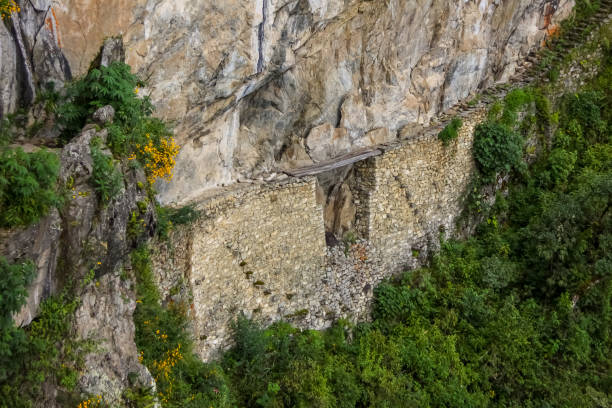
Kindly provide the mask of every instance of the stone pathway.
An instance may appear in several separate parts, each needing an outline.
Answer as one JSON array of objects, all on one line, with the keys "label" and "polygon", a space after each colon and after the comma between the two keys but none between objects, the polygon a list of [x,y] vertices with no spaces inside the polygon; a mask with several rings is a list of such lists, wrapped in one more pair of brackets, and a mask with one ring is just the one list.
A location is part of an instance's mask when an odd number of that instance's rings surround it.
[{"label": "stone pathway", "polygon": [[476,101],[473,96],[459,102],[437,117],[432,118],[429,125],[413,138],[393,141],[385,144],[377,145],[355,151],[314,165],[281,171],[286,174],[293,177],[302,177],[315,175],[349,165],[381,154],[386,151],[411,142],[415,139],[424,138],[435,136],[455,117],[466,117],[474,111],[484,109],[495,101],[503,98],[510,90],[523,87],[536,82],[541,81],[545,83],[551,81],[546,75],[554,66],[558,66],[569,51],[583,44],[594,29],[612,20],[612,0],[602,0],[599,10],[588,18],[580,22],[570,31],[555,39],[552,48],[545,46],[539,50],[530,52],[523,63],[507,82],[495,84],[481,91]]}]

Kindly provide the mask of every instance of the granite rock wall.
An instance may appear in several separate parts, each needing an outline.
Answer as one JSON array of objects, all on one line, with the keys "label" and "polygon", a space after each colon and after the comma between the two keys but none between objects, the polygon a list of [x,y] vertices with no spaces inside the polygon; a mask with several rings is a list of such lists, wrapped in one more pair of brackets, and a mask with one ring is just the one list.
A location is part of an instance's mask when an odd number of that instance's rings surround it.
[{"label": "granite rock wall", "polygon": [[498,81],[506,81],[530,52],[537,48],[553,27],[571,12],[574,0],[385,0],[16,0],[22,11],[0,25],[0,116],[30,103],[41,86],[50,80],[59,86],[67,79],[85,74],[106,37],[122,36],[126,60],[150,85],[139,94],[150,96],[158,116],[174,122],[177,141],[182,146],[171,183],[158,183],[159,198],[164,204],[191,200],[209,189],[234,183],[240,179],[259,179],[281,167],[292,166],[292,151],[299,160],[319,160],[331,145],[339,153],[394,139],[404,127],[416,124],[428,125],[430,119],[470,94]]}]

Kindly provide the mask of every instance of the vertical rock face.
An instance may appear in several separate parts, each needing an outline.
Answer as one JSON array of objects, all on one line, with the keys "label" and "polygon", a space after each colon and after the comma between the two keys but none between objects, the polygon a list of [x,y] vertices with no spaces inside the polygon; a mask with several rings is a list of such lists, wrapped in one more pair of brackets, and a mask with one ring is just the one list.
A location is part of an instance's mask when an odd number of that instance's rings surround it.
[{"label": "vertical rock face", "polygon": [[254,178],[279,166],[283,153],[317,126],[324,125],[345,130],[352,148],[373,143],[377,138],[364,136],[370,131],[381,128],[386,140],[403,127],[415,123],[427,124],[431,117],[490,82],[507,78],[529,51],[540,43],[550,25],[569,14],[574,0],[490,0],[468,1],[459,0],[379,1],[357,0],[103,0],[55,0],[21,1],[22,13],[0,29],[1,72],[15,72],[0,81],[3,113],[14,109],[17,103],[31,98],[28,84],[45,79],[63,80],[72,72],[84,74],[106,36],[123,35],[127,61],[150,83],[149,93],[161,116],[174,121],[179,142],[183,146],[172,183],[157,186],[163,202],[182,201],[212,187],[233,182],[240,177]]},{"label": "vertical rock face", "polygon": [[57,18],[52,7],[52,0],[17,1],[21,9],[20,13],[13,13],[12,17],[0,22],[0,118],[6,114],[14,111],[20,106],[27,105],[34,101],[36,94],[36,89],[47,83],[51,82],[61,86],[66,80],[71,78],[71,72],[69,64],[63,53]]}]

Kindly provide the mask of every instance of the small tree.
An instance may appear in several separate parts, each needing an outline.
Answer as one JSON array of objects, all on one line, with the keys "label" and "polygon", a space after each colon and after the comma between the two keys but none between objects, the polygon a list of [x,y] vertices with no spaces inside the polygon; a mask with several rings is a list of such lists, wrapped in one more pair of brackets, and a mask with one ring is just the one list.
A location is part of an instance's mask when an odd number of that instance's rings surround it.
[{"label": "small tree", "polygon": [[497,172],[508,172],[519,167],[522,162],[522,153],[523,141],[521,136],[517,133],[500,124],[490,122],[486,122],[477,126],[474,135],[474,156],[480,170],[486,178],[493,178]]}]

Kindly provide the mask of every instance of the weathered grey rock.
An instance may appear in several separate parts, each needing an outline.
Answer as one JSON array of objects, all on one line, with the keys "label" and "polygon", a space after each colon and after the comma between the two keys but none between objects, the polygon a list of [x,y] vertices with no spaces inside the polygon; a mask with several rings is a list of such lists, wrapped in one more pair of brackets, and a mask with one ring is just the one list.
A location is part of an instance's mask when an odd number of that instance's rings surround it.
[{"label": "weathered grey rock", "polygon": [[17,75],[17,52],[16,45],[10,32],[4,24],[0,24],[0,118],[6,114],[15,111],[17,107],[19,99],[19,87]]},{"label": "weathered grey rock", "polygon": [[75,323],[74,330],[77,336],[82,339],[92,339],[98,343],[98,350],[88,354],[85,358],[85,369],[79,380],[79,386],[82,392],[94,395],[103,395],[106,402],[111,404],[120,402],[122,392],[129,383],[128,375],[136,375],[141,386],[154,388],[155,384],[151,374],[138,360],[138,351],[134,342],[135,328],[132,317],[136,305],[134,292],[130,288],[131,282],[127,280],[122,281],[117,274],[106,274],[98,280],[89,284],[81,297],[81,303],[75,314]]},{"label": "weathered grey rock", "polygon": [[355,141],[355,146],[360,147],[366,147],[386,143],[394,140],[396,137],[388,128],[384,127],[382,128],[374,129],[370,131],[362,137]]},{"label": "weathered grey rock", "polygon": [[0,74],[0,117],[7,113],[15,111],[19,106],[28,105],[34,101],[36,94],[36,88],[50,82],[55,83],[57,88],[61,87],[66,80],[71,79],[71,70],[68,62],[61,50],[62,46],[57,19],[51,6],[52,0],[38,0],[34,1],[18,0],[21,12],[13,14],[11,18],[4,21],[0,28]]},{"label": "weathered grey rock", "polygon": [[58,211],[54,209],[40,222],[29,227],[15,230],[0,230],[0,254],[10,261],[30,259],[36,265],[38,272],[28,288],[29,295],[26,303],[14,317],[15,324],[19,326],[26,326],[38,315],[40,302],[57,291],[61,278],[56,272],[59,250],[59,238],[62,230],[62,226]]},{"label": "weathered grey rock", "polygon": [[93,114],[94,121],[101,125],[104,125],[108,123],[112,123],[115,113],[115,111],[113,107],[109,105],[97,109]]},{"label": "weathered grey rock", "polygon": [[337,237],[342,238],[345,232],[349,231],[352,227],[355,220],[356,210],[351,190],[346,183],[342,183],[335,188],[330,195],[324,208],[324,219],[326,232],[330,232],[336,235]]},{"label": "weathered grey rock", "polygon": [[334,128],[330,123],[326,123],[313,128],[306,139],[306,144],[310,156],[315,163],[336,157],[348,152],[351,147],[351,142],[347,130],[343,128]]},{"label": "weathered grey rock", "polygon": [[314,163],[308,154],[303,144],[304,139],[300,139],[295,141],[285,149],[279,161],[279,167],[286,169],[296,168],[311,165]]},{"label": "weathered grey rock", "polygon": [[368,120],[366,114],[366,110],[361,95],[356,93],[352,93],[344,100],[340,108],[341,115],[340,126],[347,129],[353,141],[360,138],[365,132],[368,127]]},{"label": "weathered grey rock", "polygon": [[106,39],[103,44],[97,59],[94,63],[95,66],[101,66],[106,67],[110,66],[114,62],[125,62],[125,52],[122,37],[112,37]]}]

